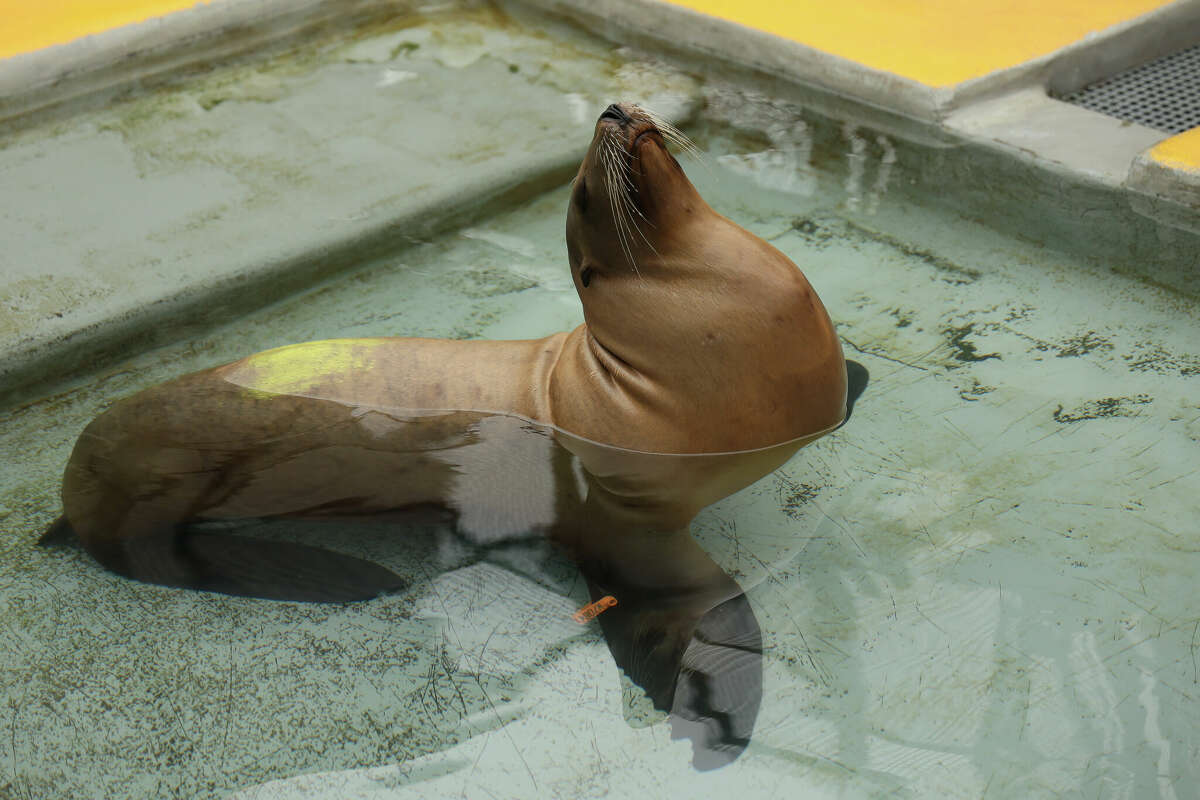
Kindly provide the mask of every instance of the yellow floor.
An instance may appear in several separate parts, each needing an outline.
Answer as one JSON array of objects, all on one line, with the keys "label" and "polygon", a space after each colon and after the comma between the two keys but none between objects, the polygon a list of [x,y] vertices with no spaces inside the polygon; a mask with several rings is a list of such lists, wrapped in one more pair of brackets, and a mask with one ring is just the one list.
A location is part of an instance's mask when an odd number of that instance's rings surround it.
[{"label": "yellow floor", "polygon": [[1149,157],[1162,166],[1174,170],[1188,172],[1200,176],[1200,128],[1194,128],[1188,131],[1161,142],[1149,151]]},{"label": "yellow floor", "polygon": [[839,3],[828,0],[666,0],[671,3],[768,32],[859,63],[936,87],[950,86],[1040,57],[1113,25],[1170,4],[1173,0],[857,0]]},{"label": "yellow floor", "polygon": [[206,3],[211,0],[54,0],[39,2],[35,0],[0,0],[0,59],[70,41],[89,35]]},{"label": "yellow floor", "polygon": [[[1173,0],[858,0],[852,3],[833,3],[828,0],[666,0],[671,3],[772,33],[827,52],[932,86],[949,86],[1044,55],[1095,32],[1169,4]],[[90,34],[190,7],[210,0],[56,0],[39,3],[28,0],[0,0],[0,58],[36,50]]]}]

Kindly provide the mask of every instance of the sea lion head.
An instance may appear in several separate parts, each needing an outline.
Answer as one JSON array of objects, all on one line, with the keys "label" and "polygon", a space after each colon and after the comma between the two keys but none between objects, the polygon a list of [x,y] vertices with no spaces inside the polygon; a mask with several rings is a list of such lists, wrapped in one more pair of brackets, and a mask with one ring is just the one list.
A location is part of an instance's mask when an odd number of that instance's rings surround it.
[{"label": "sea lion head", "polygon": [[573,272],[580,288],[587,288],[594,277],[613,277],[626,272],[638,273],[642,267],[652,268],[662,239],[691,216],[711,212],[689,180],[667,147],[667,139],[686,146],[687,139],[665,121],[637,105],[611,104],[598,118],[593,141],[576,177],[567,216],[567,239]]},{"label": "sea lion head", "polygon": [[[596,359],[591,371],[603,373],[610,392],[606,407],[625,408],[634,403],[639,411],[621,418],[671,420],[646,426],[636,437],[658,452],[720,452],[767,447],[830,429],[844,419],[847,379],[840,345],[825,309],[800,269],[775,247],[714,211],[702,198],[667,147],[668,142],[691,146],[678,132],[652,113],[632,104],[612,104],[598,117],[592,142],[574,181],[567,217],[568,254],[575,285],[583,304],[589,347]],[[587,430],[602,430],[612,444],[616,427],[590,423]],[[590,400],[567,400],[560,391],[556,400],[602,406]]]}]

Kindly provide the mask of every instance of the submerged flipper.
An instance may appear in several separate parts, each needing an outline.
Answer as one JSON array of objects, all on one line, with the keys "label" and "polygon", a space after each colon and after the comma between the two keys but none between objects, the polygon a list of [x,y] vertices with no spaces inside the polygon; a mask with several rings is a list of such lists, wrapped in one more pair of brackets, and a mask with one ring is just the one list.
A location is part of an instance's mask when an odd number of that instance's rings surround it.
[{"label": "submerged flipper", "polygon": [[693,765],[700,770],[719,768],[735,760],[748,746],[762,698],[762,639],[760,629],[745,594],[740,594],[711,609],[698,622],[681,660],[679,675],[670,711],[672,739],[689,738],[693,743]]},{"label": "submerged flipper", "polygon": [[[734,761],[748,746],[762,699],[762,643],[760,627],[744,594],[739,593],[711,607],[697,618],[694,604],[703,598],[673,596],[669,593],[648,594],[611,589],[619,603],[597,617],[615,662],[630,680],[642,688],[658,710],[669,712],[673,738],[692,740],[694,766],[700,770],[714,769]],[[594,600],[611,591],[588,582]]]}]

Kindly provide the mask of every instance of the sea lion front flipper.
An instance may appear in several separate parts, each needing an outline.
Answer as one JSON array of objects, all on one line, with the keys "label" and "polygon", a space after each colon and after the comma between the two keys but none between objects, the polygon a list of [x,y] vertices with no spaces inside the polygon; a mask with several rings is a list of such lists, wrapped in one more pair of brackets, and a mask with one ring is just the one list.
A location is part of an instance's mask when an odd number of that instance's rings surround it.
[{"label": "sea lion front flipper", "polygon": [[700,771],[723,766],[735,760],[748,746],[762,698],[762,642],[761,631],[745,594],[739,594],[712,608],[698,622],[682,658],[670,714],[673,739],[690,738],[693,743],[693,765]]},{"label": "sea lion front flipper", "polygon": [[189,532],[182,537],[182,546],[197,568],[199,575],[195,588],[227,594],[267,599],[306,602],[349,602],[365,600],[403,589],[406,584],[402,578],[384,567],[367,560],[313,546],[290,542],[270,541],[216,532]]},{"label": "sea lion front flipper", "polygon": [[[677,616],[662,612],[657,605],[631,593],[617,590],[619,597],[615,606],[609,608],[597,617],[616,666],[626,674],[630,680],[644,691],[658,711],[670,711],[683,654],[689,640],[691,620],[682,623]],[[609,590],[588,580],[589,592],[593,603],[610,594]]]},{"label": "sea lion front flipper", "polygon": [[[672,596],[668,593],[645,594],[614,591],[618,603],[597,616],[615,662],[631,681],[641,687],[658,710],[669,712],[673,738],[692,740],[694,766],[700,770],[714,769],[736,760],[749,743],[762,698],[762,642],[760,628],[745,595],[740,592],[711,606],[697,618],[696,608],[710,603],[700,596]],[[609,593],[607,589],[588,581],[593,601]]]}]

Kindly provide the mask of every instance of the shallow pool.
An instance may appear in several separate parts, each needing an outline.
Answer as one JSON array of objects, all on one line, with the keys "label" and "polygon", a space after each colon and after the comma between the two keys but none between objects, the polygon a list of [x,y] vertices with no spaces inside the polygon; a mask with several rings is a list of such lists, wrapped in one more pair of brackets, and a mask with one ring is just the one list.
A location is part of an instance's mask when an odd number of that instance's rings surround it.
[{"label": "shallow pool", "polygon": [[872,379],[848,426],[806,448],[775,474],[704,511],[691,528],[697,543],[745,592],[762,633],[762,703],[747,750],[727,767],[696,772],[691,747],[616,668],[600,628],[570,618],[589,598],[573,564],[535,539],[499,553],[446,546],[447,519],[432,517],[332,535],[339,546],[371,555],[404,576],[410,587],[397,594],[350,605],[275,602],[169,589],[111,575],[78,550],[34,548],[39,529],[56,515],[59,473],[82,426],[111,400],[168,377],[290,342],[340,336],[537,337],[578,325],[582,317],[567,267],[562,225],[569,188],[390,256],[230,324],[129,360],[7,414],[0,438],[4,565],[0,570],[0,685],[8,727],[0,794],[39,797],[672,797],[1192,797],[1200,777],[1196,499],[1200,492],[1200,340],[1195,299],[1139,278],[1128,253],[1071,255],[1045,229],[1027,239],[997,232],[986,217],[968,219],[929,193],[931,167],[886,133],[815,120],[802,109],[710,81],[705,114],[688,129],[706,157],[682,163],[710,205],[784,250],[807,274],[836,322],[847,355],[868,367]]}]

